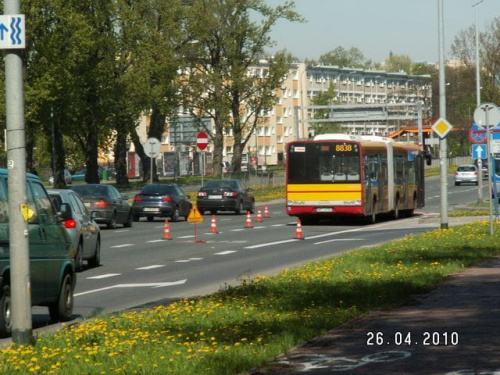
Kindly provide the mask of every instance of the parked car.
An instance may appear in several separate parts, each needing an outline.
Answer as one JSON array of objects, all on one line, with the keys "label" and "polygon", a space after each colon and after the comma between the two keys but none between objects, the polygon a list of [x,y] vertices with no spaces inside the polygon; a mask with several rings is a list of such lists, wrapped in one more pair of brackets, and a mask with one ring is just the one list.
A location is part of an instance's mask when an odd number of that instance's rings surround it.
[{"label": "parked car", "polygon": [[117,224],[123,224],[124,227],[132,227],[132,215],[131,206],[128,201],[128,197],[123,195],[112,185],[98,184],[85,184],[83,185],[76,185],[71,187],[80,197],[84,203],[85,207],[91,212],[94,219],[98,224],[106,224],[109,229],[115,229]]},{"label": "parked car", "polygon": [[132,216],[134,221],[139,221],[141,217],[145,217],[149,221],[153,221],[155,217],[170,217],[173,222],[178,221],[180,217],[184,217],[186,221],[192,206],[189,198],[177,184],[150,184],[144,186],[140,192],[135,197],[132,206]]},{"label": "parked car", "polygon": [[477,166],[473,164],[459,164],[454,174],[454,182],[456,186],[465,183],[472,183],[478,185],[479,172]]},{"label": "parked car", "polygon": [[[89,267],[98,267],[100,264],[100,247],[101,239],[99,226],[93,219],[90,213],[77,193],[68,189],[49,189],[48,192],[57,212],[60,212],[60,216],[64,218],[63,223],[72,241],[73,246],[76,250],[75,257],[75,267],[76,271],[82,271],[84,260],[88,261]],[[66,203],[70,206],[68,212],[61,212],[62,203]]]},{"label": "parked car", "polygon": [[249,210],[252,214],[255,210],[255,201],[254,196],[250,193],[251,189],[245,187],[241,180],[237,179],[215,179],[207,182],[197,193],[197,199],[196,201],[197,207],[202,214],[208,211],[214,215],[217,211],[233,211],[237,214],[241,214]]},{"label": "parked car", "polygon": [[[67,232],[59,219],[40,178],[32,174],[27,174],[27,181],[26,188],[28,208],[25,218],[27,222],[30,263],[30,278],[29,285],[32,305],[43,306],[48,306],[51,319],[55,322],[71,320],[74,302],[73,295],[76,282],[76,278],[73,259],[75,250]],[[10,336],[12,329],[12,317],[10,251],[8,191],[8,174],[6,169],[0,169],[0,291],[0,337]]]},{"label": "parked car", "polygon": [[[65,184],[67,185],[72,184],[72,176],[69,170],[68,169],[64,169],[64,176]],[[54,176],[51,174],[49,178],[49,181],[52,185],[54,182]]]}]

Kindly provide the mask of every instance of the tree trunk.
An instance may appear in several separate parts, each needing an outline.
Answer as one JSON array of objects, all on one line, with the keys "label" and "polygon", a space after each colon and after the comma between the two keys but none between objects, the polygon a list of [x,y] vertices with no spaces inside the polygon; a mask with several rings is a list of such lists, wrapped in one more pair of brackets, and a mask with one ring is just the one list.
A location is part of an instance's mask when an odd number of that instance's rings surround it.
[{"label": "tree trunk", "polygon": [[88,129],[94,129],[94,131],[90,131],[87,138],[87,142],[85,163],[86,167],[85,180],[88,183],[100,183],[98,172],[98,134],[97,130],[98,126],[92,118],[89,122]]},{"label": "tree trunk", "polygon": [[114,164],[116,175],[116,184],[121,186],[125,185],[129,185],[129,181],[127,173],[127,137],[128,133],[121,127],[117,129],[116,141],[114,149],[114,155],[115,159]]}]

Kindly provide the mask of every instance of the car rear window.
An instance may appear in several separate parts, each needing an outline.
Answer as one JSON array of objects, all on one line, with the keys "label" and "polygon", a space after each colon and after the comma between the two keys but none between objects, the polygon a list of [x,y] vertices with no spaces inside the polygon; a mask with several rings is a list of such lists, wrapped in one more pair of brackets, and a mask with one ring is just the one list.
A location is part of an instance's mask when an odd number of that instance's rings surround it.
[{"label": "car rear window", "polygon": [[153,185],[149,185],[142,188],[141,194],[148,195],[163,195],[172,194],[172,195],[176,194],[176,189],[172,186]]},{"label": "car rear window", "polygon": [[109,191],[106,186],[102,185],[93,186],[83,185],[79,185],[81,186],[76,186],[71,189],[81,196],[88,197],[96,197],[107,196],[109,195]]},{"label": "car rear window", "polygon": [[474,166],[460,166],[456,169],[459,171],[464,172],[472,172],[476,171],[476,167]]},{"label": "car rear window", "polygon": [[210,188],[227,188],[236,189],[238,184],[234,181],[228,180],[211,180],[206,183],[205,187]]}]

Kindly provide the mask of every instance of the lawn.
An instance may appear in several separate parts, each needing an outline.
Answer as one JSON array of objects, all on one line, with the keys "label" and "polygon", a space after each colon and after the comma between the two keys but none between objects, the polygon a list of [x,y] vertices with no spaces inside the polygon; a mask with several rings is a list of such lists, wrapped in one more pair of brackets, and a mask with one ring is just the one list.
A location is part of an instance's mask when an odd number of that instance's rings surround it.
[{"label": "lawn", "polygon": [[95,318],[54,333],[38,337],[34,346],[9,347],[0,352],[0,373],[5,374],[209,374],[237,374],[256,366],[318,335],[379,308],[391,308],[412,302],[413,295],[429,291],[448,275],[500,253],[500,225],[496,224],[494,237],[489,235],[489,222],[483,221],[474,224],[434,230],[375,247],[355,250],[321,261],[310,263],[295,269],[288,269],[273,277],[258,276],[243,282],[241,286],[224,288],[212,295],[192,300],[185,299],[169,305]]}]

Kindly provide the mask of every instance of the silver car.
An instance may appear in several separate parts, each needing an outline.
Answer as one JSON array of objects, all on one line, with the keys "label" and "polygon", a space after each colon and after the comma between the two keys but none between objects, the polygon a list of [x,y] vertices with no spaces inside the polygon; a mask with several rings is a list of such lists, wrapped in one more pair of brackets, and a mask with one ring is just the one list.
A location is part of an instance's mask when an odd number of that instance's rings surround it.
[{"label": "silver car", "polygon": [[473,164],[459,164],[454,174],[454,180],[455,186],[459,185],[463,183],[470,183],[478,185],[478,181],[479,175],[477,166]]},{"label": "silver car", "polygon": [[[48,189],[48,192],[57,212],[59,212],[64,221],[63,223],[72,241],[73,245],[76,250],[75,259],[75,268],[78,272],[83,270],[83,263],[86,259],[90,267],[96,267],[100,265],[100,245],[101,241],[100,232],[100,228],[91,215],[78,195],[73,190],[59,189]],[[63,203],[67,203],[70,208],[70,212],[61,212],[61,207]]]}]

